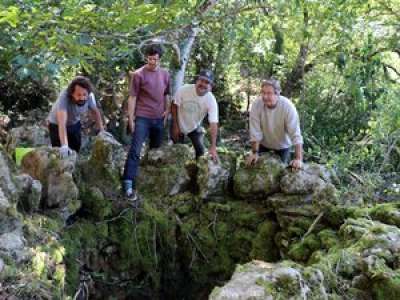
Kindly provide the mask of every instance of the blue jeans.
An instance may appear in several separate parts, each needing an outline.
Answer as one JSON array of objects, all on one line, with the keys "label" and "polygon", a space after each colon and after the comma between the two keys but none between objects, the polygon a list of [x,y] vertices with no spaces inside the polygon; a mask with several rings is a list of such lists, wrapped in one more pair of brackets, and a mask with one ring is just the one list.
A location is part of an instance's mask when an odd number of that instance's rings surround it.
[{"label": "blue jeans", "polygon": [[282,163],[283,161],[286,165],[287,164],[290,162],[290,150],[291,149],[287,148],[276,150],[267,148],[264,146],[260,144],[258,153],[271,152],[272,152],[280,156]]},{"label": "blue jeans", "polygon": [[124,169],[123,180],[132,180],[133,188],[135,188],[135,180],[138,174],[139,165],[140,161],[140,155],[143,144],[149,136],[150,141],[149,142],[150,149],[160,147],[162,141],[163,133],[163,119],[152,119],[138,116],[135,120],[135,129],[132,138],[131,146],[128,154]]}]

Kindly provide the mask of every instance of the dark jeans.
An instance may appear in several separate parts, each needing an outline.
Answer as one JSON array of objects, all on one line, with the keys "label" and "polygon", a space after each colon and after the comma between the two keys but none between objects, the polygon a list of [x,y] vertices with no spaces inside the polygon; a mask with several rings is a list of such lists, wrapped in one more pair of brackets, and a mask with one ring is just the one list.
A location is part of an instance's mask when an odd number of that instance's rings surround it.
[{"label": "dark jeans", "polygon": [[[201,128],[201,127],[196,128],[196,129],[186,135],[190,138],[195,150],[196,158],[197,158],[203,155],[205,151],[204,142],[204,134]],[[184,136],[185,135],[181,134],[178,139],[177,141],[173,140],[174,143],[184,143]]]},{"label": "dark jeans", "polygon": [[[82,123],[78,122],[76,124],[72,125],[66,127],[67,133],[68,144],[69,148],[76,151],[77,152],[79,152],[81,145],[81,124]],[[60,142],[58,126],[57,124],[49,123],[49,132],[51,143],[53,147],[61,147],[61,142]]]},{"label": "dark jeans", "polygon": [[260,144],[259,147],[259,153],[270,152],[272,152],[280,156],[280,157],[282,161],[283,162],[287,164],[290,162],[290,149],[288,148],[277,150],[267,148]]},{"label": "dark jeans", "polygon": [[163,131],[163,119],[153,119],[142,117],[136,117],[134,133],[133,132],[131,146],[128,154],[124,169],[123,180],[132,180],[133,184],[133,188],[135,188],[135,180],[138,174],[139,165],[140,161],[140,155],[143,144],[149,136],[150,141],[149,142],[150,149],[160,147],[162,141]]}]

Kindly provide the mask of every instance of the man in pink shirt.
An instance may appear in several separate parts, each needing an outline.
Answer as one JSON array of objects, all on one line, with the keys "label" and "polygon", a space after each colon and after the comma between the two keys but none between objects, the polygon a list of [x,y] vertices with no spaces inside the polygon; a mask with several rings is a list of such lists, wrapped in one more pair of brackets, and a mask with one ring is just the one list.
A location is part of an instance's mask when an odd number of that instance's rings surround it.
[{"label": "man in pink shirt", "polygon": [[149,138],[149,144],[150,148],[156,148],[160,146],[162,140],[164,125],[164,117],[166,117],[167,103],[167,97],[170,93],[170,77],[168,71],[159,66],[162,50],[159,45],[150,45],[145,52],[147,63],[133,73],[129,91],[128,108],[128,124],[129,128],[132,133],[132,140],[131,145],[125,165],[123,177],[123,191],[128,200],[133,201],[137,199],[136,188],[136,181],[140,160],[140,153],[144,142]]}]

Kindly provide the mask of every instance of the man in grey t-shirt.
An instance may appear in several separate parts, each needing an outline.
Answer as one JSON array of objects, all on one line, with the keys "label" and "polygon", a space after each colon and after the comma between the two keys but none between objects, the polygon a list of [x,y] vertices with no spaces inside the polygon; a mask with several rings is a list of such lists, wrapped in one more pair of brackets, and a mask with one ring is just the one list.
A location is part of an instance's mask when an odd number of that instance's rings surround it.
[{"label": "man in grey t-shirt", "polygon": [[93,113],[97,128],[100,132],[104,130],[101,115],[96,105],[92,85],[87,77],[77,76],[70,83],[66,90],[62,91],[56,102],[54,103],[47,119],[49,123],[49,128],[51,143],[53,147],[60,147],[60,156],[63,158],[72,153],[71,149],[79,152],[81,144],[81,130],[80,115],[89,110]]}]

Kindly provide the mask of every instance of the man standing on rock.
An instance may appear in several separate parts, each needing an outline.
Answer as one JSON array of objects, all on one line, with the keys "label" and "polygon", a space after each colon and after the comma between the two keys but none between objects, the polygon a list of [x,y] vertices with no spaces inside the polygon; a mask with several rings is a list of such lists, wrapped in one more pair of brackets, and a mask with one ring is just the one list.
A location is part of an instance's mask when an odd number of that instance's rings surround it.
[{"label": "man standing on rock", "polygon": [[60,147],[60,156],[64,158],[71,154],[73,149],[74,151],[79,152],[81,145],[81,128],[80,115],[90,110],[91,111],[96,122],[96,126],[99,131],[103,131],[104,129],[100,112],[96,105],[95,98],[93,92],[93,87],[89,79],[83,76],[77,76],[71,81],[66,90],[62,91],[58,99],[53,105],[51,110],[47,118],[51,143],[53,147]]},{"label": "man standing on rock", "polygon": [[209,150],[209,154],[214,161],[218,159],[216,147],[218,128],[218,106],[215,98],[211,91],[213,80],[213,75],[211,71],[207,70],[202,70],[197,77],[195,84],[187,84],[178,89],[174,98],[172,106],[172,116],[173,120],[172,127],[172,138],[175,143],[182,143],[185,135],[189,137],[195,149],[196,157],[197,158],[203,155],[205,151],[203,140],[204,134],[201,125],[204,118],[207,114],[210,127],[211,143]]},{"label": "man standing on rock", "polygon": [[149,136],[149,144],[150,148],[158,148],[161,144],[163,135],[164,123],[167,107],[167,98],[170,93],[170,77],[168,71],[160,67],[160,61],[162,54],[162,48],[158,45],[150,45],[145,52],[147,63],[133,73],[130,87],[128,103],[128,125],[129,129],[132,133],[132,140],[131,145],[125,165],[123,177],[123,191],[128,200],[133,201],[137,199],[136,186],[136,179],[139,167],[141,150],[144,143]]},{"label": "man standing on rock", "polygon": [[284,163],[289,163],[290,159],[290,146],[295,145],[295,159],[291,161],[289,165],[296,170],[302,168],[303,150],[303,139],[301,133],[299,119],[297,111],[293,103],[288,99],[280,95],[281,90],[279,81],[271,79],[262,82],[261,89],[261,96],[252,105],[250,113],[250,139],[252,148],[251,153],[246,160],[247,165],[253,164],[257,161],[259,153],[271,151],[279,155],[281,159]]}]

